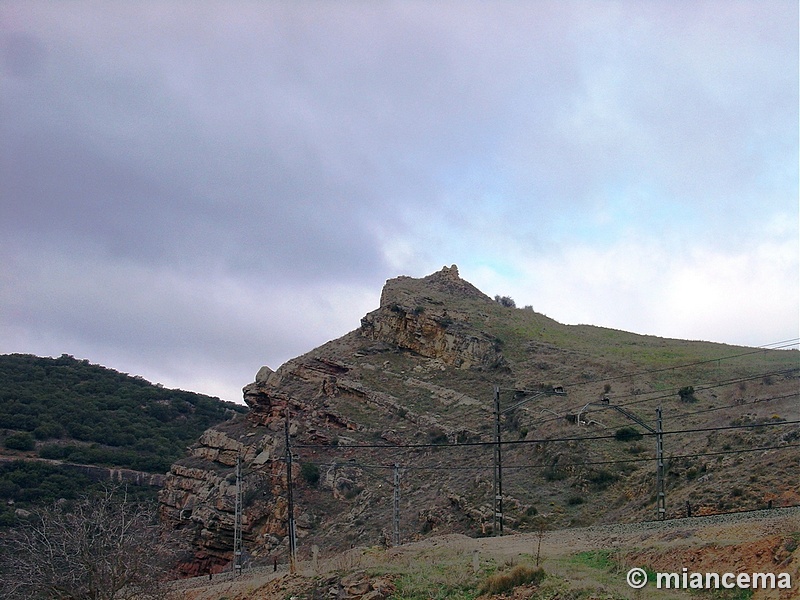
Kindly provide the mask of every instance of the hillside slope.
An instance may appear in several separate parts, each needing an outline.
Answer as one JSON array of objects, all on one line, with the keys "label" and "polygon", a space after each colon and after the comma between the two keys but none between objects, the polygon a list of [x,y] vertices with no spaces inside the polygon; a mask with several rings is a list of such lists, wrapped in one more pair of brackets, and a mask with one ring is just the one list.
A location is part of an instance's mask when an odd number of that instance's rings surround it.
[{"label": "hillside slope", "polygon": [[[149,481],[148,473],[163,474],[207,428],[248,410],[244,407],[203,395],[154,385],[144,380],[65,355],[58,358],[46,358],[20,354],[0,355],[0,507],[0,524],[11,523],[10,506],[23,507],[32,502],[71,497],[112,468],[118,477],[133,481]],[[73,465],[96,465],[92,469]]]},{"label": "hillside slope", "polygon": [[506,533],[531,531],[539,516],[552,528],[657,518],[655,446],[656,408],[662,407],[667,517],[797,504],[800,481],[796,467],[800,452],[799,353],[657,338],[590,326],[567,326],[529,310],[503,307],[460,278],[455,265],[421,279],[401,277],[387,281],[378,309],[366,315],[357,330],[284,364],[275,372],[263,367],[243,394],[251,410],[247,420],[226,423],[205,432],[189,457],[173,465],[161,497],[163,518],[185,534],[187,573],[222,567],[231,557],[234,523],[236,457],[243,457],[243,546],[250,557],[285,556],[287,548],[286,430],[292,447],[295,515],[300,557],[308,557],[314,544],[325,554],[354,545],[390,544],[398,528],[402,542],[437,533],[491,534],[494,521],[494,388],[500,388],[503,523]]}]

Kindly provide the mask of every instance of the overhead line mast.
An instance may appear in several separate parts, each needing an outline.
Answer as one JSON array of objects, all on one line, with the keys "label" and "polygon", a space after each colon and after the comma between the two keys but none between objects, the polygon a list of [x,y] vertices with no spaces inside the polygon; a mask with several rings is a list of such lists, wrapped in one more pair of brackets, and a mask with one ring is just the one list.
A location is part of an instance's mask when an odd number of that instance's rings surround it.
[{"label": "overhead line mast", "polygon": [[[567,395],[562,386],[556,386],[547,390],[537,392],[517,389],[513,390],[516,399],[521,394],[524,398],[508,408],[501,410],[500,403],[500,386],[494,385],[494,477],[493,492],[494,496],[493,507],[493,535],[503,535],[504,525],[502,468],[502,446],[500,420],[501,415],[513,411],[525,403],[545,395]],[[524,397],[529,394],[533,394],[528,397]]]},{"label": "overhead line mast", "polygon": [[293,485],[292,478],[292,455],[290,441],[290,412],[288,399],[287,398],[285,421],[285,444],[286,448],[287,482],[288,522],[288,527],[290,572],[294,574],[296,567],[296,553],[297,549],[295,520],[294,515]]},{"label": "overhead line mast", "polygon": [[242,568],[242,484],[241,461],[241,452],[237,453],[236,472],[235,514],[234,531],[234,537],[233,562],[234,576],[238,576],[241,572]]}]

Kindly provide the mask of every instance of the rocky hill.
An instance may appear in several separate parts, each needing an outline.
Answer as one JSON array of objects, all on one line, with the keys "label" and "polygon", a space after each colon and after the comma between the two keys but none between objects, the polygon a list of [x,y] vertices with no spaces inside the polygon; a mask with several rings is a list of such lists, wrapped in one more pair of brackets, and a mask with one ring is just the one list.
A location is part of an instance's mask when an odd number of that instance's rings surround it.
[{"label": "rocky hill", "polygon": [[187,458],[173,465],[161,495],[161,514],[185,540],[184,571],[190,574],[223,567],[232,557],[236,495],[235,465],[239,455],[243,463],[242,522],[245,554],[253,560],[286,560],[288,516],[286,438],[291,446],[294,511],[300,558],[309,558],[315,545],[323,556],[355,545],[391,544],[398,530],[403,543],[435,533],[490,534],[495,526],[495,388],[499,389],[503,525],[505,533],[530,531],[544,522],[548,528],[657,519],[656,408],[663,414],[664,484],[667,517],[793,505],[800,502],[797,461],[800,456],[800,353],[657,338],[590,326],[566,326],[533,311],[502,306],[459,277],[455,265],[420,279],[401,277],[386,282],[378,309],[366,315],[356,330],[272,370],[264,366],[243,392],[251,413],[206,430]]}]

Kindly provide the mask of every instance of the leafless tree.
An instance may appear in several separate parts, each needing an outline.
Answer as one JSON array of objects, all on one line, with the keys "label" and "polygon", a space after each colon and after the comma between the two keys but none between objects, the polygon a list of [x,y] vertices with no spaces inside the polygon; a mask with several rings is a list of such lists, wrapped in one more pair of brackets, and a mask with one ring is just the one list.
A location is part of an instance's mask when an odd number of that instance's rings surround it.
[{"label": "leafless tree", "polygon": [[129,501],[125,492],[119,489],[109,489],[98,497],[85,497],[73,503],[58,502],[47,508],[34,511],[21,526],[12,530],[3,542],[0,562],[0,598],[11,600],[24,599],[71,600],[143,600],[165,597],[163,581],[166,570],[167,545],[161,536],[154,509],[147,505]]}]

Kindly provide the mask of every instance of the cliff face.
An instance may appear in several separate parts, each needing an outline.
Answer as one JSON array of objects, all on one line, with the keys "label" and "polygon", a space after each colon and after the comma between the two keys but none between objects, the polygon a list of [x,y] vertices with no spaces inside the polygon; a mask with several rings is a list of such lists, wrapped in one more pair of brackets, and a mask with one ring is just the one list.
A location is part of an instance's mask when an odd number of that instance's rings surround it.
[{"label": "cliff face", "polygon": [[[635,399],[636,411],[645,418],[663,403],[666,415],[683,412],[676,390],[687,384],[684,372],[665,370],[651,358],[662,353],[687,364],[701,356],[710,367],[693,367],[691,377],[724,380],[751,368],[740,359],[726,375],[724,363],[706,358],[734,353],[724,346],[647,337],[584,326],[565,326],[528,310],[505,308],[460,278],[455,265],[421,279],[400,277],[386,281],[379,308],[363,317],[360,328],[272,370],[264,366],[242,392],[251,412],[208,430],[168,474],[160,498],[162,519],[183,535],[186,546],[182,567],[187,575],[219,570],[232,559],[237,456],[243,463],[243,542],[246,558],[286,561],[288,547],[286,432],[292,451],[295,513],[300,558],[309,558],[315,545],[324,553],[357,545],[389,544],[393,537],[395,492],[399,494],[399,528],[402,542],[436,532],[489,533],[493,518],[493,444],[493,386],[503,388],[505,407],[518,404],[513,391],[523,388],[537,401],[517,410],[503,411],[502,439],[523,444],[506,447],[503,459],[516,468],[504,473],[505,530],[530,531],[536,514],[546,513],[549,526],[592,523],[600,519],[640,519],[652,516],[654,479],[648,462],[624,463],[614,470],[590,465],[611,464],[622,452],[614,443],[539,441],[574,436],[585,423],[611,430],[631,424],[622,415],[570,418],[569,406],[580,408],[608,395]],[[762,369],[769,360],[776,375],[759,382],[699,393],[699,408],[754,403],[748,418],[785,418],[796,411],[797,353],[761,353],[753,369]],[[715,480],[714,491],[702,487],[702,478],[671,478],[669,510],[690,498],[698,504],[719,505],[720,483],[748,471],[748,461],[738,456],[739,463],[675,461],[671,468]],[[673,437],[665,442],[688,453],[733,447],[739,442],[721,435],[701,439]],[[771,482],[775,499],[800,486],[792,477]],[[750,439],[740,442],[753,447],[782,443],[755,429]],[[763,498],[756,492],[735,495],[744,508],[755,507]],[[569,397],[541,394],[556,385],[567,384]],[[797,459],[788,450],[771,458],[779,466]],[[651,451],[640,443],[632,443],[623,457]],[[736,413],[712,412],[716,419],[732,419]],[[664,394],[671,385],[676,391],[671,401]],[[768,394],[774,402],[754,404]]]},{"label": "cliff face", "polygon": [[410,277],[401,277],[388,281],[382,292],[380,308],[364,317],[361,322],[361,333],[367,338],[380,341],[412,352],[423,357],[441,360],[447,365],[462,368],[482,367],[493,368],[500,366],[503,361],[496,340],[471,326],[472,315],[470,311],[456,308],[447,300],[454,297],[484,303],[492,301],[469,283],[459,278],[458,268],[454,265],[417,282]]},{"label": "cliff face", "polygon": [[[207,431],[190,450],[189,457],[172,466],[160,498],[162,519],[184,533],[192,551],[184,557],[183,569],[188,575],[218,569],[230,560],[234,525],[236,458],[240,454],[244,465],[243,530],[244,546],[252,556],[278,556],[283,561],[287,548],[286,526],[287,522],[285,436],[288,409],[290,443],[310,447],[296,450],[293,475],[296,486],[298,537],[310,537],[323,548],[359,543],[377,543],[390,537],[391,519],[385,515],[391,490],[382,480],[364,472],[365,453],[352,447],[369,440],[385,446],[420,439],[461,440],[480,435],[460,422],[439,418],[428,402],[409,402],[407,391],[441,405],[479,406],[479,401],[468,394],[405,375],[407,371],[418,374],[456,369],[469,374],[497,370],[504,362],[496,340],[473,326],[474,305],[494,308],[494,302],[460,277],[455,265],[423,279],[401,277],[387,281],[379,308],[365,316],[358,330],[284,364],[276,372],[264,366],[242,391],[251,413]],[[434,494],[421,523],[437,520]]]}]

